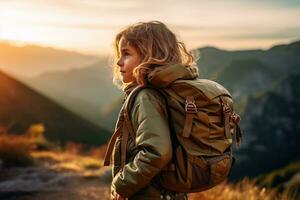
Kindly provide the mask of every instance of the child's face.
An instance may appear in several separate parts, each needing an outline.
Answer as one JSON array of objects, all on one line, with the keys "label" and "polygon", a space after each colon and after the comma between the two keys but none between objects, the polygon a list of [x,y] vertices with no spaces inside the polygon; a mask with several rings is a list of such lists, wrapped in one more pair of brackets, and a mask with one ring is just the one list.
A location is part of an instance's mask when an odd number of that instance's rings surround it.
[{"label": "child's face", "polygon": [[128,83],[134,81],[135,79],[133,75],[133,69],[141,63],[142,59],[140,55],[135,48],[126,43],[125,39],[122,37],[120,40],[118,50],[120,53],[120,57],[117,63],[117,64],[120,68],[121,76],[122,76],[122,80],[124,83]]}]

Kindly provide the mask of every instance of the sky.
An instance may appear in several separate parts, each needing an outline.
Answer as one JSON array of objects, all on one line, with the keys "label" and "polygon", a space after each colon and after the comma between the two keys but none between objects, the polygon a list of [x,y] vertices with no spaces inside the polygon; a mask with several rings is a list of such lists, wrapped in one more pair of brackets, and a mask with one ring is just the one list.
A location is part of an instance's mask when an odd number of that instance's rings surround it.
[{"label": "sky", "polygon": [[300,39],[300,0],[254,0],[250,1],[244,0],[213,0],[209,1],[199,0],[0,0],[0,40],[9,41],[19,45],[28,43],[72,50],[88,54],[99,55],[106,55],[112,53],[114,36],[124,27],[133,23],[143,21],[158,20],[164,23],[187,45],[188,49],[192,49],[205,46],[213,46],[224,49],[232,50],[262,48],[266,49],[276,44],[287,43]]}]

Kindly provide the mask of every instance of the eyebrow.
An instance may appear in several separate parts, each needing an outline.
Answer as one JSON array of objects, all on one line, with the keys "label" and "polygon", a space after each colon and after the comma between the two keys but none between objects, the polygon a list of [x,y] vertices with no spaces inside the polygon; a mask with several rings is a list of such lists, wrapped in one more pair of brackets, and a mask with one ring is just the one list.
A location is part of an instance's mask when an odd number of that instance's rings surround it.
[{"label": "eyebrow", "polygon": [[125,51],[128,50],[129,52],[129,49],[127,48],[122,48],[121,51]]}]

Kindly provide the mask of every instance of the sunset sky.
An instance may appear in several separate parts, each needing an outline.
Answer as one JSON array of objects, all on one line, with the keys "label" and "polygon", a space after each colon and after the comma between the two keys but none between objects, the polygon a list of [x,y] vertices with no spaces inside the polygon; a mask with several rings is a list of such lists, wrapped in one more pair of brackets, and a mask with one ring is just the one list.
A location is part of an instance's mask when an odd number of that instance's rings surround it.
[{"label": "sunset sky", "polygon": [[134,22],[154,20],[159,20],[167,24],[187,45],[191,49],[208,45],[228,49],[268,48],[275,44],[286,43],[300,39],[300,0],[294,0],[254,0],[250,1],[244,0],[208,1],[198,0],[95,0],[0,0],[0,40],[15,41],[19,44],[28,43],[63,48],[96,55],[107,54],[111,52],[114,35],[123,27]]}]

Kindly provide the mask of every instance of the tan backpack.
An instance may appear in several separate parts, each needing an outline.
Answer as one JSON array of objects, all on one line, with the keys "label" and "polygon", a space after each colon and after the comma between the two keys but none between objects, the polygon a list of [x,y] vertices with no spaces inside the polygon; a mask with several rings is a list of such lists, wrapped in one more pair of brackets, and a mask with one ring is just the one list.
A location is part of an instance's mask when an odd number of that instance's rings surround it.
[{"label": "tan backpack", "polygon": [[[241,137],[241,133],[239,125],[240,118],[233,110],[233,105],[232,98],[228,91],[222,86],[216,82],[204,79],[196,79],[192,80],[177,80],[167,87],[161,88],[156,88],[149,86],[145,88],[151,88],[158,92],[164,99],[167,110],[172,142],[173,156],[171,163],[164,168],[155,178],[155,182],[166,189],[177,192],[199,192],[211,188],[227,179],[230,173],[233,163],[232,148],[234,129],[236,129],[236,142],[239,147]],[[145,87],[136,87],[130,94],[125,102],[124,114],[126,126],[129,129],[128,134],[134,133],[131,122],[130,117],[131,110],[136,96]],[[121,147],[121,155],[125,163],[126,152]],[[122,140],[123,146],[127,143]],[[128,135],[124,137],[128,139]]]}]

